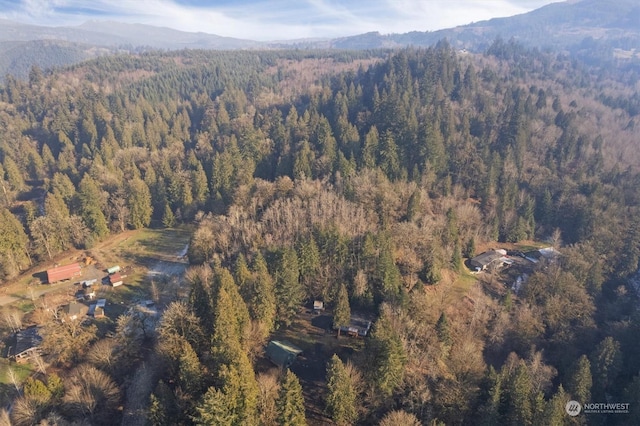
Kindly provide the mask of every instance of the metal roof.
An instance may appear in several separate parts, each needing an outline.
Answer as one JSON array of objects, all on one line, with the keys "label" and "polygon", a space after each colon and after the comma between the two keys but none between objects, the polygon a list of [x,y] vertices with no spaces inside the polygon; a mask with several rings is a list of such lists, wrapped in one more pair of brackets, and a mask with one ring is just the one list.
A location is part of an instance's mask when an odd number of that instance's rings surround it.
[{"label": "metal roof", "polygon": [[287,341],[274,341],[269,342],[265,351],[269,360],[280,367],[289,367],[300,353],[302,353],[302,350],[291,343]]},{"label": "metal roof", "polygon": [[61,266],[47,270],[47,279],[49,283],[53,283],[59,281],[72,278],[73,277],[81,274],[81,268],[79,263],[72,264]]}]

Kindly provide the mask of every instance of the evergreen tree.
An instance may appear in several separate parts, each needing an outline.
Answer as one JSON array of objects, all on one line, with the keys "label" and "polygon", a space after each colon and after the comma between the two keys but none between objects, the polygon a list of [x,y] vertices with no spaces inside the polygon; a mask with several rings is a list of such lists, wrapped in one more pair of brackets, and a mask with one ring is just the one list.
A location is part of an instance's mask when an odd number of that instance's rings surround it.
[{"label": "evergreen tree", "polygon": [[[3,162],[4,174],[11,190],[17,192],[19,192],[25,189],[25,182],[22,174],[18,166],[12,158],[6,155]],[[0,174],[0,179],[4,178]]]},{"label": "evergreen tree", "polygon": [[556,393],[548,402],[546,406],[544,416],[546,424],[555,425],[565,425],[567,420],[566,405],[570,398],[565,392],[562,385],[560,385]]},{"label": "evergreen tree", "polygon": [[451,263],[452,267],[455,271],[459,271],[462,266],[462,256],[459,242],[456,240],[454,244],[453,253],[452,252]]},{"label": "evergreen tree", "polygon": [[597,345],[591,356],[591,367],[593,376],[594,392],[594,397],[601,398],[605,398],[605,393],[609,391],[614,383],[621,369],[622,359],[620,351],[620,344],[609,335]]},{"label": "evergreen tree", "polygon": [[[212,347],[211,352],[217,367],[213,377],[218,391],[207,392],[211,398],[216,397],[223,398],[216,407],[206,394],[204,405],[210,404],[216,415],[230,420],[233,425],[254,425],[257,417],[256,409],[259,390],[251,364],[247,356],[246,339],[249,323],[249,314],[230,273],[225,268],[217,267],[214,272],[214,295]],[[199,409],[201,416],[203,411]]]},{"label": "evergreen tree", "polygon": [[213,334],[213,320],[214,313],[213,309],[212,292],[212,272],[207,266],[203,266],[201,270],[197,273],[189,274],[188,279],[191,285],[191,290],[189,296],[189,305],[190,307],[209,337]]},{"label": "evergreen tree", "polygon": [[412,194],[409,199],[408,204],[406,217],[407,221],[411,222],[415,220],[415,219],[419,213],[421,201],[421,193],[420,189],[416,189]]},{"label": "evergreen tree", "polygon": [[315,156],[314,152],[307,141],[303,141],[301,145],[296,154],[294,163],[293,168],[293,177],[296,179],[303,179],[305,178],[310,179],[314,177],[312,170],[312,166],[315,161]]},{"label": "evergreen tree", "polygon": [[475,241],[474,237],[471,237],[467,242],[463,255],[465,257],[469,259],[474,258],[476,249],[475,245]]},{"label": "evergreen tree", "polygon": [[104,197],[96,181],[86,173],[79,185],[78,193],[77,193],[80,205],[80,214],[92,236],[97,239],[101,239],[109,233],[106,219],[104,215]]},{"label": "evergreen tree", "polygon": [[196,353],[192,347],[187,341],[183,341],[182,350],[179,361],[179,378],[182,389],[194,398],[199,396],[203,389],[203,367]]},{"label": "evergreen tree", "polygon": [[396,179],[401,177],[401,169],[399,149],[391,131],[387,130],[383,135],[380,142],[380,148],[379,152],[380,160],[380,167],[390,179]]},{"label": "evergreen tree", "polygon": [[165,203],[164,208],[164,212],[162,218],[162,223],[165,228],[170,228],[174,226],[175,224],[175,216],[169,204],[170,203]]},{"label": "evergreen tree", "polygon": [[544,424],[546,420],[545,410],[547,406],[547,402],[544,397],[544,392],[537,392],[534,397],[531,404],[532,406],[532,424],[535,425]]},{"label": "evergreen tree", "polygon": [[163,426],[169,424],[176,424],[179,416],[179,408],[174,393],[164,381],[159,381],[150,397],[149,418],[150,423],[154,426]]},{"label": "evergreen tree", "polygon": [[458,229],[457,218],[454,208],[448,208],[446,215],[446,228],[444,237],[444,241],[445,245],[450,244],[455,244],[458,240],[459,233]]},{"label": "evergreen tree", "polygon": [[201,205],[205,203],[208,197],[209,193],[207,176],[201,163],[198,160],[196,164],[196,169],[191,172],[192,188],[193,193],[192,195],[193,201],[199,205]]},{"label": "evergreen tree", "polygon": [[[214,317],[214,338],[215,340],[216,327],[217,321],[225,322],[230,321],[231,329],[222,331],[219,342],[223,345],[226,340],[230,336],[236,337],[242,348],[246,349],[247,337],[250,324],[250,316],[247,307],[229,270],[216,265],[214,272],[212,290],[212,299],[213,306],[212,310]],[[225,300],[223,305],[219,304],[224,297],[228,297],[228,301]]]},{"label": "evergreen tree", "polygon": [[73,197],[76,193],[76,189],[74,185],[67,175],[62,173],[56,172],[53,177],[50,181],[49,186],[49,192],[55,195],[59,195],[66,203],[72,202]]},{"label": "evergreen tree", "polygon": [[320,252],[316,242],[312,234],[310,234],[308,238],[300,240],[297,246],[297,250],[299,262],[300,276],[301,283],[306,290],[312,294],[319,296],[319,289],[316,289],[314,284],[316,283],[320,267]]},{"label": "evergreen tree", "polygon": [[233,304],[231,298],[224,288],[218,291],[215,297],[215,308],[213,320],[212,353],[218,364],[232,364],[239,352],[242,352],[242,347],[240,341],[243,336],[240,328],[238,319],[235,315]]},{"label": "evergreen tree", "polygon": [[250,271],[245,257],[241,252],[237,258],[235,263],[234,270],[234,277],[235,281],[244,300],[247,305],[250,301],[251,290],[250,286],[253,279],[251,271]]},{"label": "evergreen tree", "polygon": [[148,422],[153,426],[161,426],[169,423],[166,413],[161,401],[153,392],[150,396],[149,409],[149,415]]},{"label": "evergreen tree", "polygon": [[586,355],[582,355],[573,369],[572,375],[570,377],[567,386],[567,390],[574,400],[583,403],[589,402],[591,398],[592,377],[591,372],[591,364]]},{"label": "evergreen tree", "polygon": [[129,181],[127,188],[128,197],[128,205],[130,213],[130,222],[133,228],[137,229],[148,226],[150,224],[152,213],[151,195],[148,187],[144,181],[139,178],[135,178]]},{"label": "evergreen tree", "polygon": [[506,311],[509,312],[511,311],[513,305],[512,294],[511,289],[507,289],[507,291],[505,294],[503,301],[503,307],[504,305]]},{"label": "evergreen tree", "polygon": [[340,327],[349,326],[351,318],[351,314],[350,309],[348,292],[344,283],[341,283],[340,287],[338,292],[336,306],[334,310],[333,324],[334,328],[338,328],[338,336],[340,333]]},{"label": "evergreen tree", "polygon": [[442,312],[436,324],[436,330],[439,340],[446,345],[451,345],[452,342],[449,327],[449,323],[445,312]]},{"label": "evergreen tree", "polygon": [[201,403],[196,408],[197,415],[192,419],[196,425],[203,426],[230,426],[239,425],[236,414],[233,409],[235,405],[234,395],[228,395],[217,389],[211,386],[205,394]]},{"label": "evergreen tree", "polygon": [[376,323],[370,339],[365,341],[366,352],[370,358],[369,367],[370,378],[375,385],[380,395],[386,398],[391,396],[393,392],[401,383],[404,377],[404,370],[407,358],[399,333],[393,328],[389,310],[384,308],[380,317]]},{"label": "evergreen tree", "polygon": [[401,275],[393,256],[393,244],[389,235],[385,233],[379,237],[379,255],[377,261],[376,273],[378,281],[378,297],[380,301],[385,300],[393,301],[399,299],[401,288]]},{"label": "evergreen tree", "polygon": [[481,410],[480,424],[486,426],[491,426],[503,424],[501,410],[501,404],[503,397],[503,375],[496,372],[492,365],[489,369],[487,380],[489,384],[488,396],[487,400]]},{"label": "evergreen tree", "polygon": [[306,425],[306,421],[302,388],[296,375],[288,369],[284,374],[281,384],[276,404],[278,415],[278,424],[284,426],[302,426]]},{"label": "evergreen tree", "polygon": [[259,391],[251,365],[246,357],[240,354],[236,365],[223,365],[220,369],[219,375],[221,379],[220,388],[222,394],[223,412],[232,419],[232,425],[242,426],[247,425],[249,426],[257,424],[257,412],[256,410]]},{"label": "evergreen tree", "polygon": [[362,166],[365,168],[375,168],[377,161],[376,161],[378,149],[379,141],[379,134],[377,128],[373,125],[365,137],[364,144],[362,150]]},{"label": "evergreen tree", "polygon": [[248,304],[252,317],[262,325],[265,337],[274,329],[277,310],[275,289],[273,279],[269,273],[265,259],[259,251],[252,264],[253,278],[251,284],[250,300]]},{"label": "evergreen tree", "polygon": [[338,425],[350,425],[356,422],[358,415],[356,403],[357,393],[344,365],[338,356],[334,354],[330,360],[327,367],[327,381],[328,391],[326,403],[326,409],[332,420]]},{"label": "evergreen tree", "polygon": [[522,361],[516,369],[511,378],[506,389],[506,393],[508,396],[507,412],[506,413],[507,423],[513,425],[528,425],[532,424],[532,418],[533,414],[532,410],[531,395],[532,390],[531,379],[528,372],[527,367]]},{"label": "evergreen tree", "polygon": [[30,260],[28,256],[28,238],[21,223],[18,220],[9,210],[0,207],[0,234],[3,238],[0,238],[0,278],[6,277],[11,278],[15,276],[30,264]]},{"label": "evergreen tree", "polygon": [[292,318],[297,312],[304,296],[304,290],[301,285],[299,279],[299,268],[297,255],[293,248],[284,248],[278,253],[274,275],[275,279],[275,291],[277,303],[278,320],[284,324],[289,325]]}]

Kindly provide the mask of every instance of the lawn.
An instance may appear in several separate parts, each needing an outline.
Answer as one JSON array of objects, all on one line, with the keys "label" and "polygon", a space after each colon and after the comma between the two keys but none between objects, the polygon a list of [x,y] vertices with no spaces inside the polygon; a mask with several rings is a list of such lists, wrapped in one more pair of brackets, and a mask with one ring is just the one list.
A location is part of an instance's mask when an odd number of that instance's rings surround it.
[{"label": "lawn", "polygon": [[9,361],[8,359],[0,358],[0,384],[7,384],[13,386],[13,383],[9,373],[9,369],[12,369],[16,376],[19,383],[23,382],[24,380],[32,374],[33,368],[30,364],[26,363],[17,363]]},{"label": "lawn", "polygon": [[[102,292],[112,304],[126,304],[132,301],[150,297],[150,272],[156,272],[159,263],[163,266],[161,272],[169,274],[180,275],[187,266],[184,260],[179,258],[190,240],[192,229],[186,226],[177,228],[165,229],[144,229],[126,232],[118,235],[99,244],[89,252],[98,262],[100,268],[104,269],[118,264],[122,269],[121,273],[126,276],[124,280],[124,285],[116,288],[104,287]],[[172,269],[164,264],[175,266]]]},{"label": "lawn", "polygon": [[451,287],[451,291],[448,296],[450,301],[455,301],[460,300],[467,296],[469,292],[473,285],[477,282],[477,278],[466,269],[466,267],[462,267],[463,271],[462,270],[453,283]]}]

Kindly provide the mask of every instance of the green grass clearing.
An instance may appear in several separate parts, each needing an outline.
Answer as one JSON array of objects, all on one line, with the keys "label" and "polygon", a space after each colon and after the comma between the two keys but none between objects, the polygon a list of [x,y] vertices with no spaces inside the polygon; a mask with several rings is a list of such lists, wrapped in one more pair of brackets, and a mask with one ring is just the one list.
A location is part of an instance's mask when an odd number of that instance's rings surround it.
[{"label": "green grass clearing", "polygon": [[150,298],[151,279],[148,275],[148,270],[153,268],[160,262],[174,262],[184,268],[184,264],[178,262],[178,255],[183,252],[191,237],[192,227],[184,226],[184,227],[165,229],[143,229],[122,234],[95,247],[91,251],[104,269],[114,265],[121,265],[125,285],[115,288],[106,286],[101,293],[114,305],[121,304],[127,304],[134,300]]},{"label": "green grass clearing", "polygon": [[470,290],[477,281],[477,277],[474,276],[467,268],[463,266],[461,271],[457,277],[451,285],[451,289],[446,298],[451,302],[461,300],[468,294]]},{"label": "green grass clearing", "polygon": [[28,377],[33,373],[34,369],[30,364],[26,363],[18,363],[12,362],[7,359],[1,358],[0,361],[0,383],[14,386],[8,370],[12,369],[16,376],[18,382],[21,383]]}]

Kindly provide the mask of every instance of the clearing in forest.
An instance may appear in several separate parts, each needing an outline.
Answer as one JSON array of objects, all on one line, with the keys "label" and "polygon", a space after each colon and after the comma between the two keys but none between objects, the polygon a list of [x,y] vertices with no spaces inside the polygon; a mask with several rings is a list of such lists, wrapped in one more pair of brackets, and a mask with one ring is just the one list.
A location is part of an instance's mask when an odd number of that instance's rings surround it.
[{"label": "clearing in forest", "polygon": [[[109,296],[115,302],[124,303],[136,298],[149,296],[151,281],[159,281],[181,276],[189,265],[185,256],[192,230],[188,227],[166,229],[144,229],[128,231],[112,236],[98,243],[89,250],[74,250],[63,253],[51,261],[39,265],[26,272],[13,281],[2,287],[0,298],[0,306],[18,303],[27,310],[31,310],[36,300],[47,295],[68,295],[71,299],[78,288],[77,282],[90,279],[98,279],[98,284],[107,274],[106,269],[116,265],[121,266],[124,285],[115,289],[99,284],[99,288],[105,291],[109,290]],[[82,265],[82,275],[71,280],[63,281],[52,284],[41,284],[46,276],[46,270],[57,264],[62,265],[79,261]],[[89,256],[94,262],[90,265],[86,265],[82,262]]]}]

